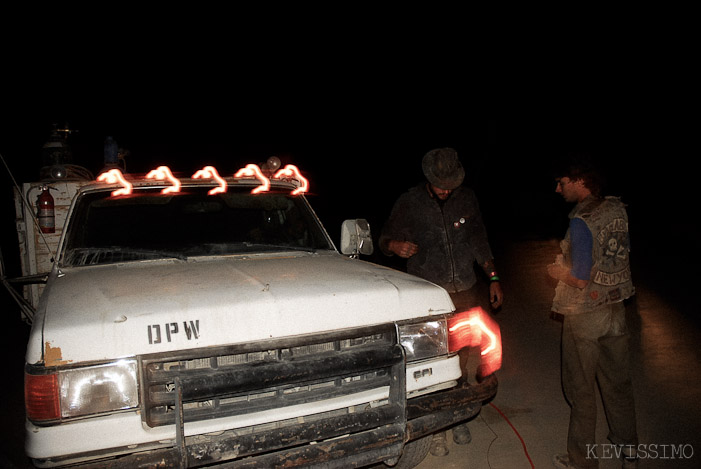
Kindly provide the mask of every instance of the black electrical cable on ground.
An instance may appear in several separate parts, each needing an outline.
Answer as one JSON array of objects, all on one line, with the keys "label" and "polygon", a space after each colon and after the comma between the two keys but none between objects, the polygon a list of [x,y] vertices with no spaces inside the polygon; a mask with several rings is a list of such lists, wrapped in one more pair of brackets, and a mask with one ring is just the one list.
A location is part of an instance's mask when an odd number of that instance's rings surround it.
[{"label": "black electrical cable on ground", "polygon": [[490,401],[489,405],[494,408],[509,425],[512,429],[519,439],[523,447],[524,452],[532,468],[535,468],[534,464],[528,452],[525,442],[517,430],[503,412],[492,403]]}]

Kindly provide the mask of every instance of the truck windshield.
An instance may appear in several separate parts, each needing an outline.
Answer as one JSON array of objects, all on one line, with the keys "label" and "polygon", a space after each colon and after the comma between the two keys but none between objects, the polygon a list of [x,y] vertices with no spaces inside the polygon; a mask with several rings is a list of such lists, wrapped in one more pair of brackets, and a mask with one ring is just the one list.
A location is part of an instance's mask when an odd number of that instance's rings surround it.
[{"label": "truck windshield", "polygon": [[169,258],[186,259],[190,257],[296,250],[311,251],[334,249],[327,236],[304,198],[283,192],[250,193],[250,188],[231,188],[224,194],[208,195],[209,186],[184,187],[178,194],[161,194],[159,189],[137,190],[130,196],[112,197],[110,192],[87,193],[78,200],[68,229],[63,264],[75,266]]}]

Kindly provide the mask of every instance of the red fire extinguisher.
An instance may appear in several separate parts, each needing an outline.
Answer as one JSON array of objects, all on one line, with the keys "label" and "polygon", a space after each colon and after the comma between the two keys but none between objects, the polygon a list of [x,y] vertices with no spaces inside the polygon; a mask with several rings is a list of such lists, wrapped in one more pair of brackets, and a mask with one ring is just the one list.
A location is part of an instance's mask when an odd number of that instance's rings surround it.
[{"label": "red fire extinguisher", "polygon": [[40,229],[42,233],[55,233],[55,221],[54,200],[49,191],[49,186],[43,186],[42,191],[37,200],[38,212],[38,221]]}]

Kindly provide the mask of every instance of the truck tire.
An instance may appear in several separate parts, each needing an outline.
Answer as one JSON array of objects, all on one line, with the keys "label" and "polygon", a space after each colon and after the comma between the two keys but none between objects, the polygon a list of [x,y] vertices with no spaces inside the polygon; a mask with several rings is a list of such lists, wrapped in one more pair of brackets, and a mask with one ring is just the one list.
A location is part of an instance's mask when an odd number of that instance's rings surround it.
[{"label": "truck tire", "polygon": [[421,438],[408,442],[404,447],[404,449],[396,464],[392,465],[386,464],[394,469],[412,469],[421,463],[428,453],[430,449],[432,439],[432,435],[428,435]]}]

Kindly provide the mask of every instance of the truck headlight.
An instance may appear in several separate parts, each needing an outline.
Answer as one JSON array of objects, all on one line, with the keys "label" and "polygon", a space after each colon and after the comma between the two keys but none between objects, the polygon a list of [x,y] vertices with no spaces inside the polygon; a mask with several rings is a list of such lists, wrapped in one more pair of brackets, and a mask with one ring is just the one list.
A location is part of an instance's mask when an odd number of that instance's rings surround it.
[{"label": "truck headlight", "polygon": [[407,361],[412,361],[448,354],[448,341],[447,322],[443,319],[438,319],[419,323],[406,324],[398,326],[400,344],[404,347]]},{"label": "truck headlight", "polygon": [[404,348],[407,361],[413,361],[460,352],[461,348],[470,347],[480,348],[480,364],[478,372],[482,376],[486,376],[500,369],[502,362],[502,348],[500,327],[482,308],[477,307],[468,310],[455,313],[442,318],[415,323],[404,324],[398,326],[399,338],[400,343]]},{"label": "truck headlight", "polygon": [[28,419],[35,421],[46,421],[128,409],[138,406],[137,364],[135,360],[121,360],[114,363],[89,367],[61,370],[55,373],[38,375],[27,373],[25,377],[25,401]]}]

